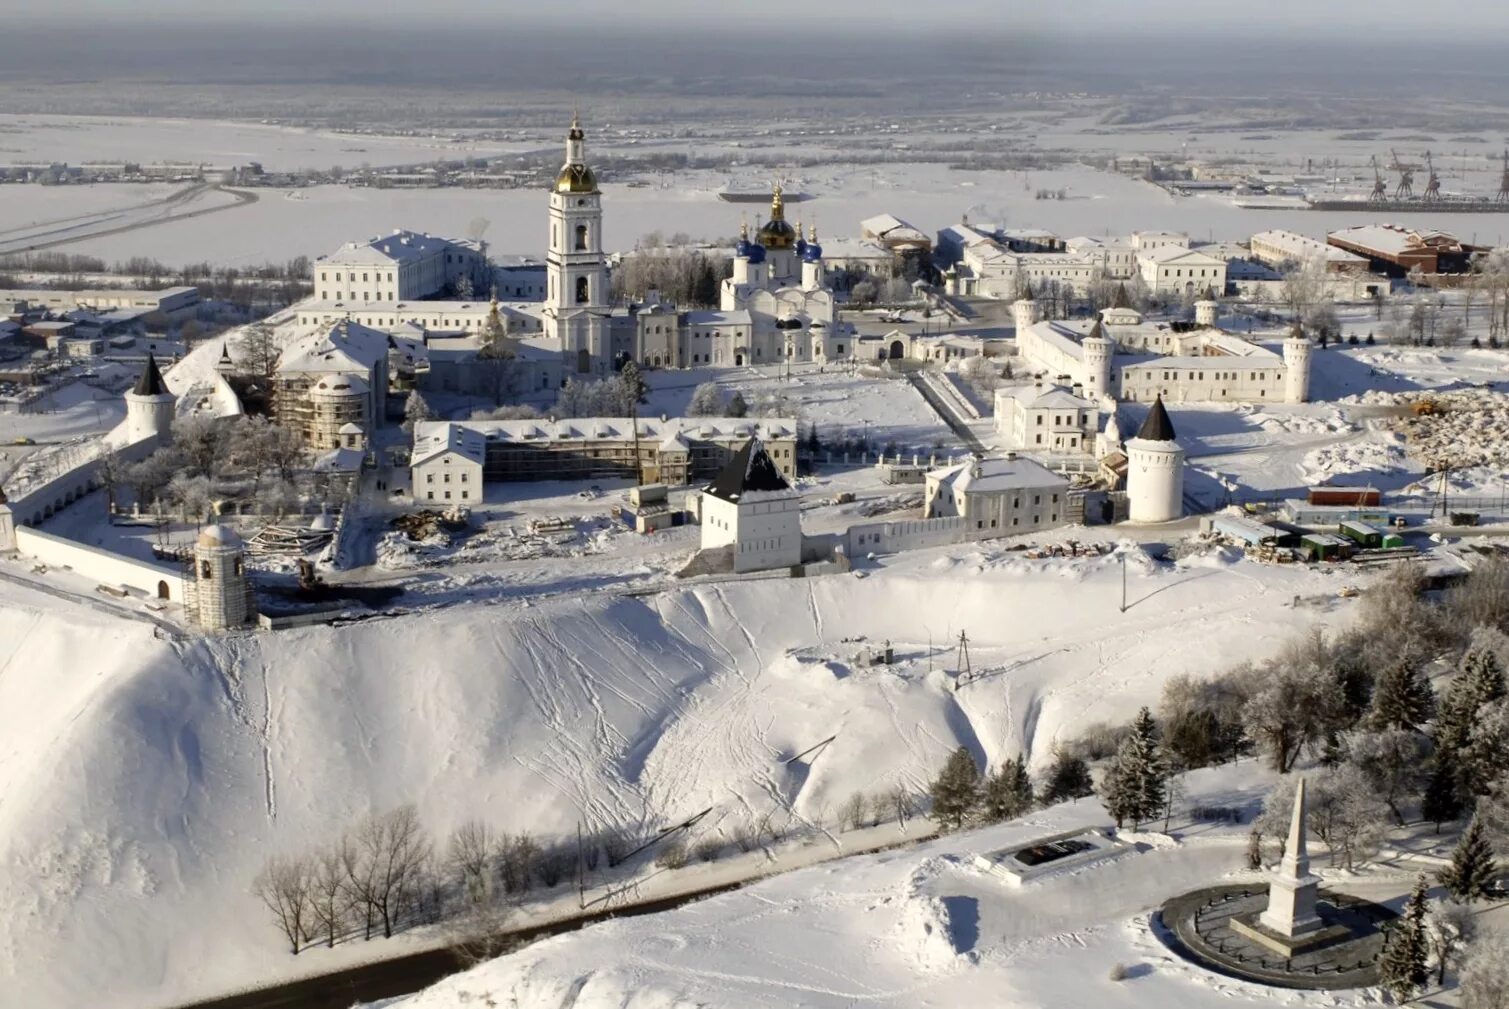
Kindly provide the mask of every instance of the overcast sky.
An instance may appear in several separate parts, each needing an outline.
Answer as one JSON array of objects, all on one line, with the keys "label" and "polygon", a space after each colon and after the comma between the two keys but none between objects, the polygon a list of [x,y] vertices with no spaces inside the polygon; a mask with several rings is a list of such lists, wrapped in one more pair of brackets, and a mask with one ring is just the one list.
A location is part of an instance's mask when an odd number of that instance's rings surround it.
[{"label": "overcast sky", "polygon": [[772,25],[776,38],[818,21],[885,27],[912,27],[923,23],[938,31],[1051,29],[1077,36],[1101,29],[1153,31],[1195,27],[1203,31],[1237,28],[1246,33],[1283,34],[1403,34],[1427,28],[1432,35],[1457,34],[1483,38],[1485,33],[1509,30],[1509,4],[1501,0],[1458,0],[1434,7],[1415,0],[1263,0],[1259,3],[1194,5],[1183,0],[953,0],[936,6],[911,0],[765,0],[731,4],[708,0],[433,0],[414,5],[367,0],[267,0],[225,4],[193,0],[0,0],[0,14],[32,20],[94,22],[102,18],[139,19],[153,16],[187,18],[200,23],[218,20],[279,22],[342,19],[357,25],[377,26],[421,19],[431,22],[557,23],[583,17],[618,26],[670,21],[712,28],[730,18]]}]

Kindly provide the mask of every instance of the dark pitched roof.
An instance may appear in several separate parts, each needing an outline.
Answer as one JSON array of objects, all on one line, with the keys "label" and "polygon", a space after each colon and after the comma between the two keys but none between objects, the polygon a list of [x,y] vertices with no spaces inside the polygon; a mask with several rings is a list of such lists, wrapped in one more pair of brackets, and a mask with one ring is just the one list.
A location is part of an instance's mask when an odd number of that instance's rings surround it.
[{"label": "dark pitched roof", "polygon": [[232,360],[228,352],[228,343],[222,340],[222,353],[220,358],[220,362],[225,363],[232,363]]},{"label": "dark pitched roof", "polygon": [[1101,318],[1097,316],[1090,330],[1086,335],[1086,339],[1097,338],[1105,338],[1104,330]]},{"label": "dark pitched roof", "polygon": [[4,504],[8,503],[8,499],[5,493],[3,486],[0,486],[0,504]]},{"label": "dark pitched roof", "polygon": [[1119,283],[1117,289],[1116,293],[1111,307],[1115,309],[1127,309],[1132,307],[1129,296],[1124,283]]},{"label": "dark pitched roof", "polygon": [[1290,337],[1305,338],[1305,333],[1301,319],[1296,318],[1292,327]]},{"label": "dark pitched roof", "polygon": [[149,353],[145,368],[132,391],[135,395],[148,396],[160,395],[168,392],[164,380],[152,354]]},{"label": "dark pitched roof", "polygon": [[1136,435],[1138,439],[1153,441],[1174,441],[1176,437],[1172,423],[1159,395],[1152,406],[1147,417]]},{"label": "dark pitched roof", "polygon": [[789,484],[771,459],[759,439],[754,437],[744,444],[706,489],[707,493],[725,500],[737,502],[744,493],[759,491],[785,491],[791,489]]}]

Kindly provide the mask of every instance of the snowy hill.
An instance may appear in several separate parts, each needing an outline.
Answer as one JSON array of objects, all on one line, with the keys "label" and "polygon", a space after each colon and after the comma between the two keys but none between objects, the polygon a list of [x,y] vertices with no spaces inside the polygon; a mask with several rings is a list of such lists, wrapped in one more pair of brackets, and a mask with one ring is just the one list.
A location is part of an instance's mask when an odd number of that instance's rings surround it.
[{"label": "snowy hill", "polygon": [[[349,626],[169,643],[152,630],[0,581],[0,891],[0,970],[17,1005],[88,1006],[107,990],[115,1007],[154,1006],[402,950],[412,937],[288,956],[247,886],[268,853],[325,843],[365,812],[413,801],[435,837],[470,817],[542,836],[626,820],[659,821],[714,805],[712,827],[788,807],[797,818],[823,817],[855,791],[922,785],[961,742],[994,764],[1025,746],[1036,759],[1092,721],[1124,721],[1174,673],[1216,671],[1241,658],[1269,654],[1298,627],[1347,619],[1350,602],[1335,598],[1340,579],[1323,571],[1202,560],[1185,567],[1131,563],[1130,609],[1120,614],[1120,568],[1113,559],[1043,561],[965,549],[915,553],[864,576],[702,585],[639,598],[599,592],[564,600],[469,605]],[[968,630],[976,681],[954,691],[952,641]],[[896,666],[854,666],[859,637],[895,644]],[[781,761],[835,733],[837,738],[803,776]]]}]

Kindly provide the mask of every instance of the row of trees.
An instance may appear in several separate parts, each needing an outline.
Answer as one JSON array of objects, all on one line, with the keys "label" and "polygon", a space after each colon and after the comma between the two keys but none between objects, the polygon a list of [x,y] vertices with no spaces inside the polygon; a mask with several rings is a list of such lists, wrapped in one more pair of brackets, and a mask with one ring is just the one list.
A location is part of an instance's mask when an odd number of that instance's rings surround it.
[{"label": "row of trees", "polygon": [[1058,752],[1040,790],[1036,789],[1021,753],[989,774],[982,774],[968,748],[959,747],[950,756],[929,789],[933,821],[943,830],[956,830],[967,826],[994,823],[1020,816],[1041,804],[1047,805],[1092,794],[1090,772],[1083,760],[1068,753]]},{"label": "row of trees", "polygon": [[643,852],[663,869],[680,869],[694,859],[711,863],[730,850],[749,854],[786,840],[797,831],[856,830],[911,818],[919,810],[919,797],[900,785],[870,794],[856,792],[835,810],[825,806],[812,819],[799,824],[792,814],[773,808],[758,816],[743,817],[695,838],[688,823],[658,831],[644,825],[617,825],[569,838],[541,838],[526,832],[504,833],[477,819],[462,823],[439,845],[430,838],[411,804],[363,819],[326,846],[301,853],[270,857],[253,881],[252,890],[295,955],[312,945],[330,946],[359,936],[366,941],[422,924],[444,923],[449,941],[465,959],[495,954],[512,908],[525,894],[624,865]]},{"label": "row of trees", "polygon": [[136,463],[127,463],[115,456],[105,457],[99,474],[113,501],[119,487],[130,491],[137,506],[143,510],[173,513],[186,522],[203,519],[218,499],[232,496],[257,500],[263,512],[281,514],[296,509],[302,495],[297,484],[308,455],[302,436],[263,417],[216,418],[193,416],[174,420],[171,443]]}]

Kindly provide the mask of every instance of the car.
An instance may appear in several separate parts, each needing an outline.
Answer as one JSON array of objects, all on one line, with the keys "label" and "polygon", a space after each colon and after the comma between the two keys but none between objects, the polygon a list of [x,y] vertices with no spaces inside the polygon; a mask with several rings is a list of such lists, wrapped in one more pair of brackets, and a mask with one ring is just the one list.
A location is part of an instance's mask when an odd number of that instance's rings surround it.
[{"label": "car", "polygon": [[36,444],[34,439],[26,436],[20,436],[13,439],[12,444],[19,446],[30,446]]}]

